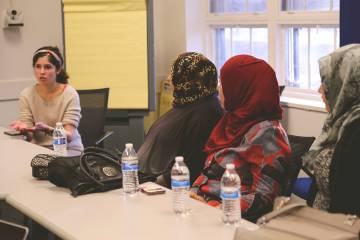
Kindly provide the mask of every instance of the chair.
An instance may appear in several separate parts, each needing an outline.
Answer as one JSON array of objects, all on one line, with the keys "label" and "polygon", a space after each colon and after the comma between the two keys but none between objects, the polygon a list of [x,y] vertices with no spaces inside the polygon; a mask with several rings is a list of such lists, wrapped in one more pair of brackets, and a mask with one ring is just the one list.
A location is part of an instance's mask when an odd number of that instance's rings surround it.
[{"label": "chair", "polygon": [[283,195],[288,196],[289,196],[295,191],[293,191],[296,184],[298,180],[297,177],[299,173],[302,168],[302,155],[306,153],[310,148],[315,139],[315,137],[306,137],[302,136],[288,135],[288,137],[292,152],[290,157],[290,161],[294,163],[291,169],[290,170],[290,183],[289,185],[283,194]]},{"label": "chair", "polygon": [[279,91],[281,97],[283,90],[284,92],[285,86],[285,85],[280,85],[279,87]]},{"label": "chair", "polygon": [[1,239],[18,240],[25,240],[27,237],[29,230],[28,232],[28,228],[23,226],[6,221],[2,220],[0,220],[0,237]]},{"label": "chair", "polygon": [[81,136],[84,147],[100,145],[103,140],[107,137],[113,133],[109,132],[104,136],[105,117],[107,112],[108,98],[109,92],[109,88],[103,88],[101,89],[77,90],[80,98],[81,112],[82,117],[81,118],[78,130]]}]

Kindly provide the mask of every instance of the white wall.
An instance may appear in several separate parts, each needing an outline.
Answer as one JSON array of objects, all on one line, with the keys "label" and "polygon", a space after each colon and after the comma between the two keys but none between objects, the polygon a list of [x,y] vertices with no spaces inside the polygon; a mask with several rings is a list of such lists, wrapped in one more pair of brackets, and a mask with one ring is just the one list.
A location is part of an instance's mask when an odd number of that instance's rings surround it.
[{"label": "white wall", "polygon": [[171,64],[179,54],[186,51],[185,17],[185,0],[154,0],[154,22],[155,54],[155,66],[157,85],[157,89],[159,90],[161,80],[166,78],[170,70]]},{"label": "white wall", "polygon": [[[207,7],[204,1],[185,0],[185,14],[186,30],[185,28],[186,36],[186,51],[193,51],[205,54],[209,50],[207,45],[205,33],[206,27],[205,21],[199,21],[199,19],[203,20],[206,18],[204,9]],[[211,59],[211,56],[207,56],[207,57]]]},{"label": "white wall", "polygon": [[[32,55],[36,49],[45,45],[55,45],[63,50],[61,0],[1,0],[0,3],[0,92],[0,113],[7,113],[1,115],[0,122],[0,126],[6,126],[17,117],[18,111],[18,105],[17,101],[20,91],[26,86],[34,83],[32,68]],[[19,28],[3,29],[3,25],[4,11],[10,7],[12,1],[14,7],[22,11],[24,20],[24,26]]]},{"label": "white wall", "polygon": [[283,106],[284,111],[282,123],[288,134],[303,136],[312,136],[316,137],[320,135],[323,124],[327,116],[327,113],[323,111],[319,111],[303,108],[295,107]]}]

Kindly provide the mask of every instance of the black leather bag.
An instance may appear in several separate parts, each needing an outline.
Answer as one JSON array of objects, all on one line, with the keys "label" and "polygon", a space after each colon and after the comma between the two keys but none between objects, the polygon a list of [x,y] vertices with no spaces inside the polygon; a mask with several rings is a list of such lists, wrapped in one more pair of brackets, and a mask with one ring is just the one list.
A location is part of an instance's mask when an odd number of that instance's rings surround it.
[{"label": "black leather bag", "polygon": [[[71,157],[58,157],[49,163],[48,167],[49,181],[57,186],[71,189],[71,194],[75,197],[79,195],[98,192],[102,192],[123,187],[122,186],[122,176],[121,165],[119,162],[120,156],[102,148],[92,147],[87,147],[81,156]],[[139,172],[138,174],[140,183],[148,181],[155,181],[154,177]]]},{"label": "black leather bag", "polygon": [[119,156],[116,155],[104,149],[94,147],[90,147],[85,149],[84,153],[80,156],[70,157],[58,157],[49,163],[48,167],[49,181],[58,186],[68,188],[71,190],[71,194],[75,197],[81,195],[96,192],[102,192],[122,187],[122,177],[121,166],[118,162]]}]

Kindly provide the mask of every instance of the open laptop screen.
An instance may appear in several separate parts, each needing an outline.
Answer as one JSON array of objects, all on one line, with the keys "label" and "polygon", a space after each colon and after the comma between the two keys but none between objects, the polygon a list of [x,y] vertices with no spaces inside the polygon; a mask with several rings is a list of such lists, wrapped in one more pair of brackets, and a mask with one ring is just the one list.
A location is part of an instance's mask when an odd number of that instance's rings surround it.
[{"label": "open laptop screen", "polygon": [[2,220],[0,220],[0,237],[1,239],[22,240],[26,240],[26,238],[28,234],[28,228],[27,228],[23,226]]}]

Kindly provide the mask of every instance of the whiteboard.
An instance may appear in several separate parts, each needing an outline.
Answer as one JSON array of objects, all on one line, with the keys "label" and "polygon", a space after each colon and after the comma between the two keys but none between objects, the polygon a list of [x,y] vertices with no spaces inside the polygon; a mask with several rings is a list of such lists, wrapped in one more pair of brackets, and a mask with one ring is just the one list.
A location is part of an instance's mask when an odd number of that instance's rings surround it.
[{"label": "whiteboard", "polygon": [[109,0],[105,1],[85,0],[63,0],[64,8],[64,29],[65,43],[66,69],[70,77],[69,83],[77,89],[88,89],[110,87],[109,104],[108,108],[125,109],[148,109],[148,74],[147,23],[146,0],[127,1],[123,0]]}]

